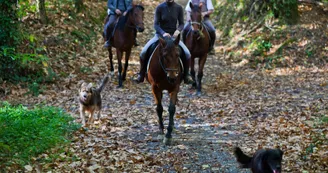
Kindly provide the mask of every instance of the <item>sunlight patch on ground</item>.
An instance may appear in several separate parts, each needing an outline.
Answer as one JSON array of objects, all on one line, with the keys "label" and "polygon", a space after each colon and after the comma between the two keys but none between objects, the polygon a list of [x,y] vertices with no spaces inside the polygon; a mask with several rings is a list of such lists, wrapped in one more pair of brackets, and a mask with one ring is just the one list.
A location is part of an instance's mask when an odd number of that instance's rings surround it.
[{"label": "sunlight patch on ground", "polygon": [[297,73],[306,73],[304,72],[311,73],[323,73],[328,72],[328,65],[326,65],[326,66],[322,68],[314,67],[309,68],[302,66],[298,66],[289,68],[277,68],[272,70],[268,70],[265,72],[267,72],[272,76],[282,76],[293,75]]}]

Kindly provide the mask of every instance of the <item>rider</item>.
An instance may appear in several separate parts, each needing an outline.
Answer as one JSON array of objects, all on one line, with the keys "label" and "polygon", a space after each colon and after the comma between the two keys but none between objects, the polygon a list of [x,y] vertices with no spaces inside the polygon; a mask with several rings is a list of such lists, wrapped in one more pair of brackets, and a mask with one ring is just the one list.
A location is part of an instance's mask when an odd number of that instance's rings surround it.
[{"label": "rider", "polygon": [[[216,37],[215,28],[210,20],[210,13],[211,15],[214,11],[214,8],[211,0],[189,0],[185,8],[186,12],[186,20],[185,29],[183,30],[188,31],[190,28],[190,15],[191,9],[189,4],[190,4],[191,1],[194,4],[199,4],[200,7],[201,5],[202,16],[204,20],[203,21],[203,22],[207,28],[210,36],[210,51],[213,51],[213,49]],[[186,34],[185,32],[183,35],[183,40],[185,40]]]},{"label": "rider", "polygon": [[[140,54],[140,69],[138,77],[135,81],[139,83],[143,82],[145,77],[146,69],[149,57],[146,57],[146,54],[149,47],[159,39],[159,37],[177,37],[182,30],[184,25],[183,16],[183,10],[182,6],[174,2],[174,0],[164,0],[166,1],[157,6],[155,13],[154,22],[154,27],[156,31],[155,36],[150,40],[147,43],[143,48]],[[189,73],[190,57],[190,53],[188,49],[181,40],[178,45],[183,49],[185,56],[181,56],[181,60],[183,61],[184,71],[184,82],[188,84],[194,83]],[[177,23],[179,24],[177,28]]]},{"label": "rider", "polygon": [[[105,24],[104,31],[105,44],[104,47],[107,48],[111,46],[110,40],[117,18],[121,15],[125,16],[127,12],[127,10],[131,9],[133,4],[133,0],[108,0],[107,5],[108,9],[108,13],[109,17],[108,22]],[[135,38],[134,46],[139,46]],[[135,30],[135,34],[137,33]]]}]

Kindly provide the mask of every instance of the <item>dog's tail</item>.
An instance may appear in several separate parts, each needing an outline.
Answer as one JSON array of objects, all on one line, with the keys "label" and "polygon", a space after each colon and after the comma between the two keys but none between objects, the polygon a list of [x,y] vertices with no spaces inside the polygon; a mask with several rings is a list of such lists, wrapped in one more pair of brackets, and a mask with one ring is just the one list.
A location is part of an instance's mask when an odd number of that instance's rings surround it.
[{"label": "dog's tail", "polygon": [[239,147],[235,147],[234,151],[235,157],[236,155],[237,160],[241,165],[244,168],[250,168],[251,166],[252,157],[250,157],[243,153],[241,149]]},{"label": "dog's tail", "polygon": [[101,84],[97,89],[100,93],[101,92],[106,84],[108,83],[109,79],[108,75],[106,75],[103,80]]}]

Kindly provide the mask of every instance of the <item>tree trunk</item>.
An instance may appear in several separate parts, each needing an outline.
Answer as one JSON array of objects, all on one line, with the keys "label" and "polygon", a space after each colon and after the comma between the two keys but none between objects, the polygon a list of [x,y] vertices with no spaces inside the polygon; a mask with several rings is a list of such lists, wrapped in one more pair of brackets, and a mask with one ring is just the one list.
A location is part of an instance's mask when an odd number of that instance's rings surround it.
[{"label": "tree trunk", "polygon": [[39,0],[39,7],[40,19],[42,24],[46,24],[47,22],[47,18],[45,4],[45,0]]}]

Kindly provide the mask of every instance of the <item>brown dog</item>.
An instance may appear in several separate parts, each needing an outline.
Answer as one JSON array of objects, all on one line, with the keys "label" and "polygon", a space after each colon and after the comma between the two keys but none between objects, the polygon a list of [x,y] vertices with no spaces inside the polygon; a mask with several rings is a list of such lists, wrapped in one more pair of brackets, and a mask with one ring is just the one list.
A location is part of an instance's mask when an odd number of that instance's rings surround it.
[{"label": "brown dog", "polygon": [[95,111],[98,111],[98,115],[96,118],[96,119],[100,118],[101,108],[102,105],[101,96],[100,94],[103,89],[105,85],[108,81],[109,79],[107,75],[103,80],[101,84],[98,88],[96,88],[92,86],[92,83],[86,84],[88,83],[82,83],[81,88],[79,93],[80,111],[80,116],[82,121],[82,125],[84,126],[86,125],[85,118],[85,112],[89,112],[90,114],[90,116],[88,122],[91,123],[92,123],[94,119],[94,115]]},{"label": "brown dog", "polygon": [[281,173],[281,165],[283,154],[283,152],[279,149],[263,149],[259,150],[251,157],[245,155],[239,147],[234,148],[234,153],[236,157],[238,162],[240,163],[243,168],[251,168],[252,172],[255,173]]}]

